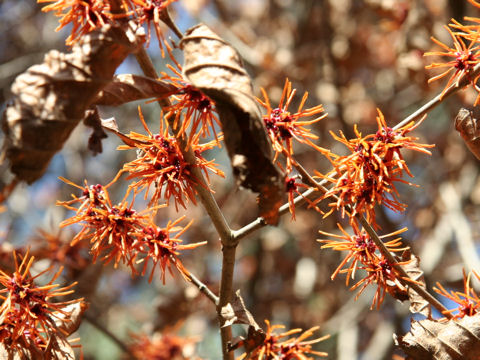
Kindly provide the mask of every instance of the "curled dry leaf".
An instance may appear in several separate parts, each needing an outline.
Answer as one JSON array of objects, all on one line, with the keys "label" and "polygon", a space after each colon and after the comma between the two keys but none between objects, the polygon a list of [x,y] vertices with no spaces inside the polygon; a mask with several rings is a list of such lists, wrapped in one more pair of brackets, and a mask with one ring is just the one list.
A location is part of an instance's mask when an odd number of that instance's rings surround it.
[{"label": "curled dry leaf", "polygon": [[72,49],[71,53],[63,53],[53,50],[46,54],[42,64],[34,65],[18,76],[12,86],[13,99],[3,114],[2,125],[5,136],[2,158],[9,161],[11,170],[19,180],[31,183],[42,176],[54,154],[60,150],[74,128],[84,118],[85,112],[90,106],[101,89],[110,82],[115,71],[129,53],[136,51],[146,37],[140,28],[136,33],[126,24],[120,27],[107,25],[97,31],[87,34]]},{"label": "curled dry leaf", "polygon": [[[420,259],[418,256],[412,255],[410,250],[405,250],[402,255],[402,262],[408,262],[407,264],[402,266],[411,279],[415,281],[422,287],[426,290],[426,286],[424,278],[424,272],[420,268]],[[431,317],[431,306],[426,300],[410,287],[408,287],[407,292],[409,302],[410,300],[410,305],[409,310],[413,313],[419,313],[429,318]]]},{"label": "curled dry leaf", "polygon": [[127,135],[119,131],[119,129],[116,121],[114,117],[110,117],[112,118],[105,119],[101,119],[102,128],[117,135],[125,144],[132,147],[136,147],[136,145],[140,142],[139,140],[135,140],[131,138]]},{"label": "curled dry leaf", "polygon": [[[0,359],[5,360],[41,360],[45,359],[44,354],[39,351],[34,349],[20,348],[15,349],[0,343]],[[48,358],[51,359],[58,359],[56,358]],[[70,358],[73,359],[75,358]]]},{"label": "curled dry leaf", "polygon": [[71,345],[66,338],[62,335],[57,335],[59,336],[51,337],[45,352],[40,359],[63,360],[75,360],[75,356],[74,351]]},{"label": "curled dry leaf", "polygon": [[228,346],[229,352],[243,346],[249,352],[262,344],[265,338],[265,333],[258,325],[251,314],[246,307],[243,299],[240,294],[240,290],[237,290],[233,300],[222,308],[220,313],[224,322],[223,327],[232,325],[233,324],[242,324],[249,325],[248,330],[247,337],[239,336],[233,339],[231,343]]},{"label": "curled dry leaf", "polygon": [[84,312],[88,309],[88,305],[82,301],[80,302],[71,304],[62,309],[66,314],[59,314],[55,321],[56,325],[64,335],[69,336],[78,330],[82,320],[82,316]]},{"label": "curled dry leaf", "polygon": [[260,194],[259,198],[260,214],[268,224],[276,224],[278,220],[278,209],[282,203],[285,195],[284,182],[284,175],[272,161],[272,155],[271,146],[261,116],[258,106],[253,96],[251,81],[249,76],[243,67],[242,60],[235,49],[204,25],[200,24],[188,30],[180,43],[184,51],[184,62],[183,71],[186,78],[194,85],[215,101],[215,105],[221,121],[224,139],[230,158],[234,173],[238,184]]},{"label": "curled dry leaf", "polygon": [[127,74],[121,74],[114,77],[113,81],[108,84],[97,96],[97,98],[93,102],[98,105],[117,106],[130,102],[140,100],[152,98],[163,98],[176,92],[177,88],[171,84],[158,80],[137,75]]},{"label": "curled dry leaf", "polygon": [[240,294],[240,290],[237,290],[231,303],[229,303],[222,308],[220,313],[224,321],[223,327],[232,325],[233,324],[240,324],[251,325],[257,329],[261,329],[255,321],[251,313],[246,308],[244,301]]},{"label": "curled dry leaf", "polygon": [[97,107],[94,108],[86,110],[85,114],[85,118],[83,120],[84,125],[92,128],[93,131],[88,140],[88,149],[92,151],[95,156],[103,151],[102,143],[102,139],[106,138],[107,136],[102,127],[101,119]]},{"label": "curled dry leaf", "polygon": [[473,117],[473,112],[465,108],[461,108],[458,113],[455,119],[455,127],[462,137],[470,151],[480,160],[480,125],[477,119]]},{"label": "curled dry leaf", "polygon": [[412,321],[410,332],[404,336],[395,338],[396,345],[400,346],[409,357],[406,359],[439,360],[478,360],[480,352],[480,314],[471,317],[467,316],[459,320],[439,321],[432,320]]}]

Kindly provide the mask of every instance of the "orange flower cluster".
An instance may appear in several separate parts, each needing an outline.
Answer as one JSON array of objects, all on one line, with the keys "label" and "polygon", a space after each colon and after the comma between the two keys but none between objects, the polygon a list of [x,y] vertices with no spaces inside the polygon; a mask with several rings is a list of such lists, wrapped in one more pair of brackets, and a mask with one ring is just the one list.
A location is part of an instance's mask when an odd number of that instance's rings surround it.
[{"label": "orange flower cluster", "polygon": [[[165,228],[157,227],[153,220],[154,213],[160,206],[149,208],[142,212],[136,212],[133,208],[133,199],[130,204],[124,200],[116,205],[112,205],[106,188],[100,185],[80,187],[63,178],[66,182],[82,190],[82,197],[73,196],[73,200],[57,203],[76,212],[74,216],[62,222],[61,227],[79,223],[83,226],[72,241],[72,246],[82,240],[88,239],[91,243],[90,252],[92,253],[94,263],[99,256],[105,264],[113,261],[115,268],[120,262],[126,264],[132,271],[133,276],[137,274],[136,265],[145,262],[144,267],[141,273],[145,274],[148,261],[151,260],[154,264],[149,278],[151,282],[157,264],[160,264],[162,282],[165,283],[166,268],[172,273],[171,267],[172,263],[185,278],[189,278],[188,272],[178,258],[180,250],[191,249],[207,243],[203,242],[186,245],[181,245],[182,240],[178,238],[186,230],[190,224],[183,228],[177,225],[183,217],[172,223],[169,222]],[[79,203],[78,207],[71,206]]]},{"label": "orange flower cluster", "polygon": [[302,109],[308,97],[307,91],[303,96],[296,113],[291,113],[287,110],[296,93],[296,89],[292,89],[292,83],[287,79],[285,83],[281,98],[278,107],[272,108],[270,101],[265,91],[261,89],[265,101],[257,99],[261,106],[265,108],[267,114],[263,116],[263,120],[275,153],[274,161],[276,161],[279,153],[284,153],[287,158],[286,169],[289,173],[292,169],[292,157],[294,153],[293,148],[293,139],[310,146],[322,153],[327,154],[330,152],[314,144],[312,140],[318,139],[318,136],[310,132],[306,126],[316,123],[326,117],[326,113],[315,118],[315,119],[306,121],[300,120],[303,118],[317,115],[324,112],[323,106],[319,105],[306,109]]},{"label": "orange flower cluster", "polygon": [[347,140],[343,134],[339,137],[332,133],[334,138],[348,147],[351,152],[351,155],[341,156],[333,154],[328,155],[334,169],[326,175],[316,174],[332,183],[333,187],[320,198],[315,201],[318,202],[326,198],[335,199],[330,205],[332,209],[327,215],[335,209],[340,210],[343,217],[347,212],[352,220],[356,214],[364,214],[369,222],[375,226],[375,204],[383,204],[393,211],[404,211],[407,206],[398,199],[398,192],[395,186],[395,181],[413,185],[402,179],[404,173],[413,177],[400,151],[402,149],[410,149],[424,153],[431,154],[426,148],[434,146],[414,142],[419,138],[405,136],[419,125],[421,121],[416,124],[412,122],[398,129],[393,129],[387,126],[383,114],[378,110],[377,122],[378,126],[378,132],[363,137],[355,126],[356,139]]},{"label": "orange flower cluster", "polygon": [[19,260],[18,255],[14,252],[15,271],[10,275],[0,269],[0,298],[2,302],[0,309],[0,342],[7,349],[28,349],[40,352],[49,358],[48,351],[52,350],[53,339],[58,335],[64,336],[58,333],[59,329],[55,323],[55,319],[66,317],[70,314],[63,309],[68,305],[81,302],[83,299],[60,302],[52,302],[50,299],[74,293],[71,289],[76,283],[63,287],[53,283],[62,271],[62,267],[45,286],[37,286],[34,281],[52,269],[49,268],[35,276],[31,276],[30,269],[35,259],[27,254]]},{"label": "orange flower cluster", "polygon": [[148,28],[148,42],[150,39],[150,26],[152,23],[159,41],[159,45],[163,52],[162,42],[163,38],[160,21],[162,13],[167,6],[178,0],[37,0],[38,3],[53,3],[43,7],[42,11],[47,12],[54,11],[56,16],[60,17],[59,24],[56,30],[57,31],[69,24],[72,24],[71,34],[66,41],[67,45],[72,45],[82,36],[106,24],[114,24],[118,19],[133,18],[139,25],[146,24]]},{"label": "orange flower cluster", "polygon": [[174,2],[178,0],[128,0],[130,8],[133,8],[133,13],[136,17],[136,21],[141,25],[146,24],[148,32],[147,33],[147,47],[151,37],[151,33],[150,29],[152,24],[155,31],[160,49],[163,57],[164,55],[164,51],[162,45],[164,41],[163,33],[161,27],[161,22],[162,12],[166,10],[167,6]]},{"label": "orange flower cluster", "polygon": [[449,299],[459,305],[457,308],[448,311],[448,313],[452,314],[454,319],[462,318],[465,316],[472,316],[476,314],[480,311],[480,298],[471,285],[471,279],[472,273],[480,281],[480,276],[474,271],[466,275],[464,270],[463,275],[464,292],[452,291],[448,292],[441,284],[437,282],[437,287],[433,289],[439,294]]},{"label": "orange flower cluster", "polygon": [[[264,89],[261,89],[264,99],[263,101],[257,98],[257,100],[266,111],[266,115],[263,116],[263,121],[274,151],[274,161],[283,169],[284,166],[278,161],[278,156],[281,152],[286,158],[285,170],[287,175],[285,188],[288,198],[289,210],[292,215],[292,220],[295,220],[295,206],[294,199],[295,195],[301,195],[298,189],[300,187],[309,188],[309,186],[296,181],[297,175],[290,176],[292,172],[295,161],[293,157],[294,153],[293,145],[295,140],[311,147],[325,155],[330,154],[329,150],[319,147],[312,141],[318,139],[318,136],[312,133],[308,126],[317,122],[325,118],[328,114],[324,113],[324,109],[322,105],[318,105],[304,110],[303,108],[308,97],[307,91],[303,96],[295,113],[288,112],[288,108],[296,95],[296,89],[292,89],[292,85],[290,81],[286,79],[281,98],[278,107],[273,108],[267,94]],[[309,200],[305,198],[306,201],[319,212],[322,212],[316,205]],[[311,120],[302,120],[303,118],[313,116],[318,116]]]},{"label": "orange flower cluster", "polygon": [[112,22],[114,17],[111,11],[111,6],[108,1],[98,0],[42,0],[37,0],[38,3],[54,3],[41,8],[45,12],[54,11],[56,16],[60,18],[56,32],[71,23],[72,25],[71,35],[67,38],[66,43],[71,45],[82,36],[108,23]]},{"label": "orange flower cluster", "polygon": [[[379,308],[384,299],[386,292],[392,292],[397,288],[404,290],[397,277],[399,276],[396,270],[383,255],[379,253],[377,246],[362,227],[361,231],[355,221],[352,225],[354,235],[349,235],[339,223],[338,226],[342,235],[335,234],[319,231],[320,234],[340,240],[317,240],[325,244],[321,248],[330,248],[337,251],[347,251],[348,253],[331,276],[332,280],[340,273],[346,273],[346,284],[348,287],[350,279],[355,279],[356,270],[359,269],[366,271],[366,276],[351,287],[351,291],[360,287],[356,299],[360,295],[369,284],[377,284],[377,290],[373,299],[371,308],[375,307]],[[396,238],[384,243],[385,247],[392,252],[404,251],[408,247],[402,247],[401,238]],[[407,230],[408,229],[405,228],[386,235],[380,236],[381,239],[394,236]],[[398,262],[399,265],[404,265],[409,262]]]},{"label": "orange flower cluster", "polygon": [[[458,85],[459,81],[466,76],[470,84],[473,84],[476,89],[480,93],[480,89],[475,85],[479,77],[469,78],[471,72],[476,65],[480,63],[479,43],[480,43],[479,33],[480,25],[463,25],[452,19],[452,23],[445,27],[452,38],[453,42],[453,48],[432,37],[433,41],[442,48],[442,51],[434,51],[425,53],[424,56],[435,56],[451,60],[444,62],[435,62],[427,66],[426,69],[445,68],[447,69],[431,78],[427,82],[432,82],[451,74],[450,78],[441,94],[443,96],[449,87],[453,84]],[[466,18],[466,19],[480,24],[480,19],[476,18]],[[479,94],[475,102],[475,105],[479,104],[480,98]],[[471,1],[475,6],[480,7],[477,3]]]},{"label": "orange flower cluster", "polygon": [[193,355],[195,343],[199,340],[196,338],[189,338],[181,337],[173,333],[168,328],[161,333],[156,333],[151,337],[144,335],[138,335],[133,337],[133,342],[129,347],[130,351],[134,354],[137,359],[148,360],[200,360],[200,358]]},{"label": "orange flower cluster", "polygon": [[327,353],[313,350],[312,345],[329,338],[329,335],[319,338],[311,340],[305,340],[312,336],[315,331],[319,329],[319,327],[313,327],[299,335],[298,337],[290,337],[303,331],[300,329],[294,329],[278,334],[274,332],[278,329],[283,329],[284,325],[271,325],[269,321],[265,320],[267,327],[266,335],[262,344],[256,348],[249,354],[245,353],[238,358],[238,360],[246,359],[246,358],[254,360],[275,359],[309,359],[306,355],[312,355],[320,357],[325,357],[329,355]]},{"label": "orange flower cluster", "polygon": [[191,166],[200,167],[208,180],[208,170],[224,178],[224,173],[216,167],[214,160],[207,160],[201,155],[205,151],[211,149],[217,145],[215,141],[199,144],[199,135],[194,136],[190,145],[195,155],[196,164],[192,165],[186,161],[181,150],[176,138],[168,134],[168,129],[161,129],[159,134],[153,134],[148,128],[140,111],[140,118],[148,135],[131,132],[128,137],[136,144],[120,146],[120,150],[133,149],[140,150],[137,159],[125,164],[117,177],[125,172],[129,173],[127,180],[139,178],[129,186],[137,193],[146,189],[145,198],[147,197],[149,188],[154,184],[155,190],[149,205],[155,204],[163,197],[168,202],[173,196],[177,210],[179,204],[186,209],[186,199],[190,199],[196,205],[195,193],[196,194],[195,186],[200,185],[208,188],[207,184],[202,183],[192,175]]}]

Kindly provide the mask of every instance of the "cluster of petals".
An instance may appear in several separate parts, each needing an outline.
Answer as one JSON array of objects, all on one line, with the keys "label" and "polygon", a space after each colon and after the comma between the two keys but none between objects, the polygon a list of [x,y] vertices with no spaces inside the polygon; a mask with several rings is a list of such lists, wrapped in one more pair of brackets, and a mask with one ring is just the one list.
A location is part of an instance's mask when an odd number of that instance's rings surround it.
[{"label": "cluster of petals", "polygon": [[170,58],[177,67],[174,67],[169,64],[165,65],[173,72],[173,76],[162,71],[162,80],[163,80],[175,86],[178,90],[171,96],[172,104],[165,108],[165,117],[172,125],[173,130],[177,132],[177,136],[185,137],[188,131],[187,144],[190,145],[195,137],[201,137],[214,136],[218,146],[220,146],[220,138],[215,129],[215,126],[220,126],[220,122],[215,107],[214,101],[197,88],[184,79],[182,75],[182,65],[176,60],[168,43],[165,44]]},{"label": "cluster of petals", "polygon": [[[398,279],[399,274],[393,265],[381,254],[376,245],[369,235],[355,223],[352,223],[353,235],[348,234],[339,223],[338,226],[342,234],[335,234],[319,231],[320,234],[334,239],[317,240],[324,244],[321,248],[329,248],[338,251],[346,251],[347,254],[333,273],[331,277],[333,279],[340,273],[346,273],[346,285],[349,285],[350,279],[354,279],[356,274],[357,269],[363,270],[364,277],[352,286],[350,290],[360,289],[356,297],[357,298],[369,284],[377,284],[377,289],[372,304],[372,308],[376,305],[377,309],[383,301],[387,291],[392,293],[396,289],[405,290]],[[401,252],[408,248],[402,246],[401,238],[395,238],[384,243],[385,247],[391,252]],[[400,234],[408,229],[404,228],[391,233],[379,237],[381,239],[391,237]],[[409,262],[398,262],[397,265],[404,265]]]},{"label": "cluster of petals", "polygon": [[302,329],[298,328],[283,332],[277,334],[277,329],[283,329],[284,325],[271,325],[269,321],[265,320],[267,328],[263,342],[248,354],[246,352],[237,359],[240,360],[248,358],[253,360],[274,359],[310,359],[310,355],[321,357],[325,357],[329,355],[325,352],[316,351],[312,347],[312,345],[329,338],[329,335],[310,340],[306,340],[314,335],[312,334],[320,328],[318,326],[310,328],[302,333]]},{"label": "cluster of petals", "polygon": [[82,302],[83,298],[67,301],[52,301],[52,299],[74,293],[71,289],[76,283],[63,287],[53,283],[62,271],[61,267],[48,283],[42,286],[36,286],[35,280],[51,270],[51,267],[32,277],[30,270],[35,258],[26,254],[20,258],[14,251],[15,270],[10,274],[0,269],[0,299],[2,303],[0,307],[0,343],[7,349],[25,349],[34,350],[43,354],[48,357],[48,351],[57,336],[63,337],[55,321],[58,319],[62,320],[70,315],[65,309],[67,305]]},{"label": "cluster of petals", "polygon": [[192,174],[192,166],[200,168],[208,181],[208,170],[224,178],[224,173],[216,167],[214,160],[208,160],[201,154],[205,151],[213,148],[217,145],[215,140],[200,145],[198,133],[192,140],[190,146],[195,156],[196,164],[191,164],[186,161],[177,139],[173,136],[168,134],[168,129],[161,129],[159,134],[153,134],[148,128],[142,116],[140,116],[148,135],[131,132],[129,137],[135,145],[123,145],[118,148],[122,150],[137,149],[137,159],[125,164],[117,177],[124,173],[128,173],[127,180],[135,179],[130,188],[137,192],[145,190],[145,199],[153,184],[154,191],[150,201],[150,205],[158,203],[162,198],[168,203],[172,197],[178,210],[178,204],[186,209],[186,200],[190,199],[196,205],[196,186],[203,186],[208,189],[208,184],[203,183]]},{"label": "cluster of petals", "polygon": [[133,207],[133,199],[129,204],[125,199],[117,205],[112,205],[106,188],[99,185],[81,187],[63,179],[68,183],[82,190],[82,195],[78,197],[74,196],[72,200],[57,203],[77,213],[73,216],[62,222],[61,227],[75,224],[79,224],[83,227],[72,240],[72,245],[82,240],[88,240],[90,244],[90,252],[95,262],[99,256],[104,263],[114,262],[115,267],[120,263],[127,265],[134,275],[138,274],[138,264],[145,263],[140,273],[144,276],[149,260],[154,263],[150,274],[149,281],[153,279],[154,272],[159,264],[162,282],[165,282],[166,269],[172,274],[172,265],[176,267],[185,278],[189,279],[188,272],[178,258],[179,251],[193,248],[205,244],[205,242],[183,245],[179,236],[183,234],[190,224],[184,227],[177,226],[183,217],[174,222],[169,222],[166,227],[158,227],[153,221],[155,212],[160,206],[149,208],[139,213]]},{"label": "cluster of petals", "polygon": [[72,26],[71,34],[67,39],[66,43],[70,45],[74,43],[82,36],[90,32],[107,24],[113,24],[120,20],[127,18],[133,18],[139,25],[146,24],[148,29],[148,41],[150,38],[150,28],[152,24],[159,41],[159,45],[163,52],[162,46],[163,38],[161,26],[161,15],[168,5],[177,0],[67,0],[37,0],[38,3],[52,3],[43,7],[42,11],[46,12],[53,11],[59,19],[59,25],[57,31],[69,24]]},{"label": "cluster of petals", "polygon": [[[466,77],[467,81],[466,84],[472,84],[479,93],[480,91],[476,84],[479,75],[471,76],[471,72],[480,61],[479,31],[480,27],[480,19],[467,17],[466,20],[469,20],[477,24],[471,25],[463,25],[452,18],[452,23],[444,27],[452,38],[453,44],[453,48],[432,37],[433,42],[440,46],[441,50],[426,52],[424,56],[434,56],[443,60],[439,62],[434,62],[426,66],[427,69],[442,69],[443,71],[429,79],[429,83],[443,78],[450,74],[449,79],[441,94],[443,96],[448,89],[453,85],[459,86],[459,81]],[[480,94],[474,103],[477,105],[480,101]]]},{"label": "cluster of petals", "polygon": [[[311,141],[319,138],[306,127],[319,121],[327,116],[322,105],[318,105],[304,110],[303,108],[308,97],[308,91],[304,94],[296,112],[294,113],[289,112],[288,109],[296,93],[296,89],[292,89],[292,83],[287,79],[285,83],[281,98],[277,107],[273,108],[267,95],[264,89],[261,89],[264,100],[256,99],[265,110],[267,114],[262,117],[275,154],[274,162],[281,152],[287,157],[286,171],[290,172],[292,168],[292,157],[294,153],[293,144],[294,139],[299,142],[310,146],[321,153],[328,154],[328,150],[321,148]],[[301,120],[304,118],[313,116],[318,116],[311,120]]]},{"label": "cluster of petals", "polygon": [[407,207],[399,199],[399,195],[394,183],[399,182],[413,185],[402,179],[404,174],[412,175],[401,153],[401,149],[408,149],[430,154],[426,148],[434,146],[416,143],[417,138],[405,136],[419,125],[412,122],[398,129],[387,127],[383,114],[378,110],[377,122],[378,126],[378,132],[363,137],[355,126],[356,138],[349,140],[340,132],[340,137],[332,133],[334,138],[345,145],[351,151],[349,155],[342,156],[331,154],[328,157],[333,166],[332,171],[324,175],[317,172],[317,175],[325,179],[333,185],[317,202],[330,197],[333,201],[329,204],[332,208],[328,215],[335,209],[340,211],[343,217],[347,212],[352,219],[357,214],[365,215],[368,221],[375,226],[375,208],[376,204],[382,204],[394,211],[403,211]]},{"label": "cluster of petals", "polygon": [[179,360],[199,360],[201,359],[193,355],[196,342],[198,342],[198,338],[194,337],[183,337],[176,334],[170,329],[165,329],[160,333],[156,333],[152,336],[143,335],[133,335],[133,340],[128,349],[134,354],[136,358],[144,360],[156,360],[160,359]]},{"label": "cluster of petals", "polygon": [[463,275],[464,292],[456,291],[447,291],[438,281],[434,289],[437,293],[447,298],[458,305],[458,307],[448,311],[449,314],[453,315],[453,318],[456,319],[462,318],[466,316],[472,316],[480,312],[480,297],[473,288],[471,284],[471,280],[472,274],[480,281],[480,276],[474,271],[466,275],[464,270]]}]

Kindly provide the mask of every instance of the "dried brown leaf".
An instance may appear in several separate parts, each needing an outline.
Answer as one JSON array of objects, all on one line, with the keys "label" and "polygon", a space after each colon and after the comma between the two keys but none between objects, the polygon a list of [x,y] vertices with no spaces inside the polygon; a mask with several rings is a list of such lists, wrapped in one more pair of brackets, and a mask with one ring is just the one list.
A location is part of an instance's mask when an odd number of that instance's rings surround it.
[{"label": "dried brown leaf", "polygon": [[87,34],[72,49],[71,53],[63,53],[53,50],[46,54],[42,64],[34,65],[18,76],[12,86],[13,99],[3,114],[2,125],[5,136],[2,157],[8,159],[11,170],[19,180],[31,183],[42,176],[54,154],[60,150],[72,131],[85,116],[85,112],[91,105],[99,91],[110,82],[117,67],[121,64],[128,54],[135,51],[145,39],[141,29],[135,34],[126,24],[122,27],[107,25],[97,31]]},{"label": "dried brown leaf", "polygon": [[45,353],[41,359],[57,360],[74,360],[75,358],[74,350],[68,341],[64,336],[59,335],[54,337],[51,337],[46,349]]},{"label": "dried brown leaf", "polygon": [[235,49],[204,25],[200,24],[188,30],[180,43],[184,51],[184,64],[183,71],[186,78],[194,85],[215,101],[215,105],[219,115],[224,135],[224,140],[228,151],[235,176],[238,184],[260,194],[260,214],[268,224],[276,224],[278,220],[278,209],[282,203],[285,195],[284,182],[284,175],[272,161],[271,145],[264,127],[260,111],[253,95],[251,80],[244,68],[241,58]]},{"label": "dried brown leaf", "polygon": [[134,101],[152,98],[163,98],[176,92],[177,88],[171,84],[158,80],[137,75],[129,74],[121,74],[114,77],[113,81],[108,84],[98,95],[94,102],[95,104],[100,105],[115,106]]},{"label": "dried brown leaf", "polygon": [[0,344],[0,359],[5,360],[42,360],[45,358],[41,352],[24,348],[13,348],[4,344]]},{"label": "dried brown leaf", "polygon": [[253,326],[248,327],[247,337],[240,336],[233,338],[231,342],[228,345],[228,351],[233,351],[243,346],[248,354],[259,346],[264,343],[266,336],[265,332],[261,329],[257,329]]},{"label": "dried brown leaf", "polygon": [[409,333],[401,337],[396,337],[395,341],[411,359],[440,360],[478,360],[480,355],[480,314],[471,317],[467,316],[458,320],[441,321],[428,319],[420,321],[413,320],[411,324],[411,329]]},{"label": "dried brown leaf", "polygon": [[235,324],[243,324],[252,326],[256,329],[261,329],[255,321],[251,313],[247,310],[243,299],[240,294],[240,290],[237,290],[232,301],[223,307],[222,308],[220,313],[224,321],[223,327],[228,326]]},{"label": "dried brown leaf", "polygon": [[470,151],[480,160],[480,126],[477,119],[473,117],[473,112],[465,108],[461,108],[458,113],[455,119],[455,128],[460,134]]},{"label": "dried brown leaf", "polygon": [[17,341],[17,346],[13,347],[4,344],[0,344],[0,359],[5,360],[75,360],[74,350],[66,338],[59,333],[51,337],[50,338],[45,349],[41,350],[29,344],[24,344],[22,340]]},{"label": "dried brown leaf", "polygon": [[[420,268],[420,259],[418,256],[412,255],[410,250],[406,250],[402,255],[402,261],[407,261],[411,260],[407,264],[402,266],[411,279],[415,281],[422,287],[426,290],[426,286],[424,278],[424,272]],[[426,300],[410,287],[408,287],[407,292],[409,302],[410,300],[410,305],[409,310],[413,313],[419,313],[424,315],[429,318],[431,317],[431,305]]]},{"label": "dried brown leaf", "polygon": [[95,155],[103,151],[102,143],[102,139],[106,138],[107,136],[102,127],[101,119],[96,106],[92,109],[88,109],[85,113],[85,117],[83,120],[84,125],[92,128],[93,131],[88,140],[88,149]]},{"label": "dried brown leaf", "polygon": [[221,315],[224,321],[223,327],[235,324],[242,324],[249,325],[248,330],[247,337],[239,336],[233,339],[228,345],[228,350],[232,351],[240,347],[244,347],[248,353],[263,343],[266,335],[264,331],[258,325],[251,314],[246,307],[243,299],[240,294],[240,290],[237,290],[233,299],[232,302],[224,306],[221,310]]},{"label": "dried brown leaf", "polygon": [[125,144],[132,147],[136,147],[136,145],[140,142],[139,140],[135,140],[131,138],[127,135],[119,131],[117,123],[114,117],[106,119],[102,119],[101,122],[103,129],[108,130],[108,131],[113,133],[119,137]]},{"label": "dried brown leaf", "polygon": [[82,301],[80,302],[71,304],[62,309],[67,315],[59,314],[55,321],[58,328],[67,336],[72,334],[77,331],[81,323],[83,313],[88,309],[88,305]]}]

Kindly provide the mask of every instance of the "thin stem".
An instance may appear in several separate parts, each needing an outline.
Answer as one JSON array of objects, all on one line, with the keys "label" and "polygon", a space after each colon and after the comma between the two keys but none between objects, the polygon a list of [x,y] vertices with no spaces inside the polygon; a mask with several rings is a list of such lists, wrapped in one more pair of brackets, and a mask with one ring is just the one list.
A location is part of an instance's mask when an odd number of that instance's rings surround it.
[{"label": "thin stem", "polygon": [[233,291],[233,280],[235,261],[235,255],[238,242],[232,239],[233,243],[230,245],[222,243],[222,252],[223,256],[222,261],[222,272],[221,276],[219,300],[217,310],[218,317],[221,327],[222,352],[224,360],[234,360],[234,353],[228,350],[228,344],[231,342],[232,338],[231,326],[222,326],[224,321],[221,312],[222,308],[231,302]]},{"label": "thin stem", "polygon": [[191,281],[199,290],[201,292],[205,295],[217,306],[219,302],[219,298],[202,282],[195,276],[193,274],[189,273],[189,278],[190,276]]},{"label": "thin stem", "polygon": [[[233,231],[233,238],[238,241],[243,238],[267,225],[262,216],[256,219],[238,230]],[[318,190],[311,188],[294,198],[294,204],[296,205],[301,204],[306,201],[305,198],[307,198]],[[283,215],[289,212],[289,205],[290,204],[286,203],[279,208],[279,215]]]},{"label": "thin stem", "polygon": [[[206,184],[208,184],[203,175],[199,167],[195,166],[196,162],[196,158],[191,147],[187,146],[186,139],[178,134],[179,126],[177,130],[173,130],[185,159],[189,163],[194,165],[191,168],[191,172],[194,178],[198,180],[199,184],[195,185],[195,189],[215,228],[220,237],[222,245],[223,260],[222,267],[222,272],[217,310],[220,323],[223,323],[220,312],[223,307],[230,303],[233,292],[233,278],[235,262],[235,253],[238,242],[233,236],[233,232],[229,226],[212,193]],[[154,78],[158,77],[157,73],[149,56],[145,49],[141,48],[136,54],[136,58],[145,75]],[[230,327],[223,327],[221,330],[223,359],[233,360],[233,352],[229,352],[227,346],[231,339],[231,331]],[[168,99],[160,99],[158,102],[162,109],[172,105]],[[168,121],[173,121],[172,116]],[[173,124],[170,124],[172,129],[174,129]]]},{"label": "thin stem", "polygon": [[126,354],[132,359],[137,359],[137,358],[131,351],[125,343],[121,340],[106,327],[104,325],[97,321],[97,318],[89,315],[88,313],[84,313],[82,316],[83,318],[98,330],[107,336],[114,343]]}]

